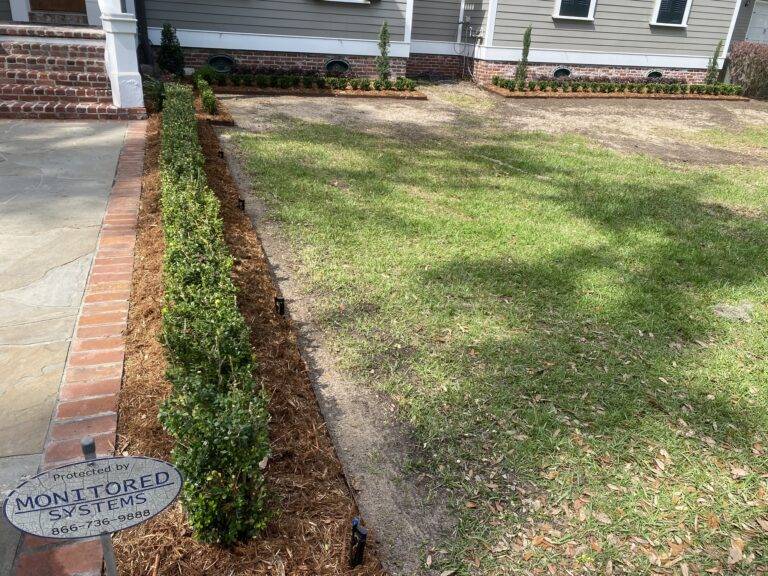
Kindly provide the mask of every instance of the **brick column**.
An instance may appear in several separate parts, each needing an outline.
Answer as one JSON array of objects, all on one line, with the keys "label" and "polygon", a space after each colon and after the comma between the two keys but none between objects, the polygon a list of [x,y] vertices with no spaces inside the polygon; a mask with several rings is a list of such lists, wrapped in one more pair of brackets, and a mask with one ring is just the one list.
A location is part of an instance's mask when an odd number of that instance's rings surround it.
[{"label": "brick column", "polygon": [[[142,179],[146,121],[129,123],[125,142],[119,157],[116,178],[110,195],[84,297],[68,356],[63,381],[46,442],[41,466],[43,470],[83,460],[79,440],[87,434],[96,439],[97,457],[113,456],[116,437],[118,397],[121,385],[125,347],[124,333],[127,323],[133,266],[133,258]],[[16,561],[15,576],[101,576],[102,554],[98,538],[73,541],[40,538],[24,535]]]}]

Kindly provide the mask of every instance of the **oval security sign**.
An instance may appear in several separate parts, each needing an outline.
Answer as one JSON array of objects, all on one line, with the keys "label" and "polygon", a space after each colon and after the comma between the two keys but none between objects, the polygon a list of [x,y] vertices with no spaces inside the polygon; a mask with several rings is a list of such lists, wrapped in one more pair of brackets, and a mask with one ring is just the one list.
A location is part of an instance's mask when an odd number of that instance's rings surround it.
[{"label": "oval security sign", "polygon": [[111,533],[142,523],[166,509],[178,497],[182,484],[182,475],[170,464],[156,459],[141,457],[115,457],[96,459],[48,470],[24,482],[9,494],[3,506],[4,514],[11,523],[24,532],[46,538],[76,539]]}]

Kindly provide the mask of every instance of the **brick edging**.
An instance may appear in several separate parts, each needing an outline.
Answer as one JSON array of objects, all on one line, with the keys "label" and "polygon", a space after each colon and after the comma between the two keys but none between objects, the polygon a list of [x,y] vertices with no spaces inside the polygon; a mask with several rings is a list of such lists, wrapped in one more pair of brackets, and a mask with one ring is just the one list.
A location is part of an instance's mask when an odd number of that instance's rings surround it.
[{"label": "brick edging", "polygon": [[[95,437],[98,457],[113,455],[116,438],[118,397],[121,385],[125,347],[125,331],[127,324],[144,156],[146,121],[135,121],[128,125],[125,140],[119,156],[116,173],[103,220],[94,257],[66,363],[64,375],[44,448],[41,470],[47,469],[82,460],[80,441],[85,434]],[[74,541],[46,539],[25,535],[19,548],[14,576],[100,576],[102,571],[102,553],[97,538]]]}]

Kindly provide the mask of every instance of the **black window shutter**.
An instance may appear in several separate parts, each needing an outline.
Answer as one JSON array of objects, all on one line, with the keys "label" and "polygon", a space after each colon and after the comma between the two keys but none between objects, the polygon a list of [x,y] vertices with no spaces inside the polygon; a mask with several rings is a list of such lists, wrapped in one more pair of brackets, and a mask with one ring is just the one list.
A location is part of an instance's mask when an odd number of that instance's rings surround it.
[{"label": "black window shutter", "polygon": [[688,0],[661,0],[661,4],[658,13],[657,22],[669,24],[682,24],[684,15]]},{"label": "black window shutter", "polygon": [[560,9],[560,16],[584,17],[585,18],[589,16],[589,11],[591,0],[561,0]]}]

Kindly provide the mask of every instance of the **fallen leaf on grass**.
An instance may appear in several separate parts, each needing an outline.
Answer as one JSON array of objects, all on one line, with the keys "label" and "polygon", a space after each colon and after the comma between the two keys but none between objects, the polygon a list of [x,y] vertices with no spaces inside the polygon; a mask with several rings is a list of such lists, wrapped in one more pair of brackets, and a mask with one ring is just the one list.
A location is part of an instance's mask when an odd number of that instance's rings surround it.
[{"label": "fallen leaf on grass", "polygon": [[451,570],[446,570],[442,572],[441,572],[440,576],[452,576],[458,571],[455,569],[449,569]]},{"label": "fallen leaf on grass", "polygon": [[740,479],[745,477],[749,475],[749,471],[747,469],[735,466],[731,468],[731,474],[734,479]]},{"label": "fallen leaf on grass", "polygon": [[595,519],[599,522],[603,524],[611,524],[612,522],[610,518],[607,514],[600,512],[595,512],[593,515]]},{"label": "fallen leaf on grass", "polygon": [[733,565],[739,562],[743,559],[743,551],[745,543],[743,539],[737,538],[732,538],[729,553],[728,564]]}]

